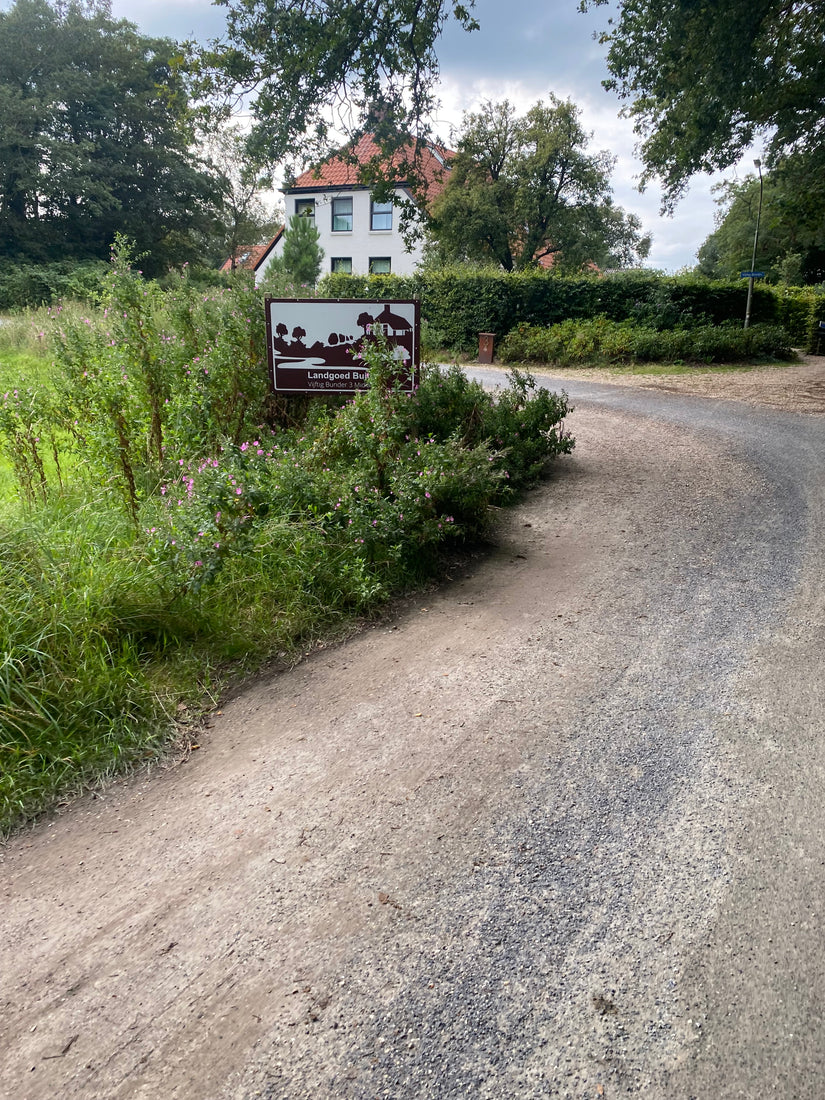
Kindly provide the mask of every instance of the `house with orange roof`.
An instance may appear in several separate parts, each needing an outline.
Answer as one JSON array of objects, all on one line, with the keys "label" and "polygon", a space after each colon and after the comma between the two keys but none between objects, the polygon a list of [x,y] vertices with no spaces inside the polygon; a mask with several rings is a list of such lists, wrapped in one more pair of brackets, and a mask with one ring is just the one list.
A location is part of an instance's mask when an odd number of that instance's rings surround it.
[{"label": "house with orange roof", "polygon": [[[394,200],[377,202],[369,185],[361,182],[360,167],[380,161],[380,148],[371,135],[365,135],[345,154],[335,155],[290,181],[283,188],[287,220],[295,214],[312,218],[320,234],[319,243],[324,253],[322,271],[364,274],[411,274],[422,258],[421,241],[408,246],[401,232],[401,203],[411,201],[420,206],[423,185],[423,201],[428,202],[435,198],[446,184],[452,152],[430,141],[403,147],[390,158],[390,178],[394,184]],[[421,183],[416,196],[407,179],[407,165],[415,152],[417,171]]]},{"label": "house with orange roof", "polygon": [[230,257],[223,263],[220,269],[223,272],[229,272],[233,270],[243,270],[255,272],[256,285],[260,282],[267,267],[273,256],[279,254],[279,247],[282,247],[282,239],[285,227],[281,227],[273,237],[264,243],[249,247],[244,247],[237,252],[234,258]]}]

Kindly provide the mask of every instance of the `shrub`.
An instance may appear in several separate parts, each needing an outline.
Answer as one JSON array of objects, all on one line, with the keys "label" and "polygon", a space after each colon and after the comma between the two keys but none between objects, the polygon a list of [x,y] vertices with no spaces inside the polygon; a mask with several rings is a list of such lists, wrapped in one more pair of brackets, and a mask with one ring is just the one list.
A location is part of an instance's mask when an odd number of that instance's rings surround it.
[{"label": "shrub", "polygon": [[[402,393],[395,384],[396,362],[378,336],[364,354],[370,368],[371,388],[343,404],[318,400],[289,428],[267,419],[268,399],[261,302],[251,283],[240,281],[216,293],[196,291],[186,278],[165,295],[129,270],[126,251],[120,250],[107,282],[102,312],[57,319],[61,385],[18,386],[0,416],[0,444],[19,457],[17,507],[5,504],[0,549],[0,831],[42,808],[56,792],[76,789],[101,775],[152,757],[168,737],[183,699],[195,705],[208,690],[219,690],[231,660],[254,664],[276,653],[291,653],[353,614],[365,612],[435,568],[443,549],[477,537],[489,521],[490,503],[503,501],[574,443],[564,429],[566,398],[541,391],[528,376],[515,373],[498,400],[454,370],[445,376],[426,367],[416,394]],[[67,450],[75,465],[64,471]]]},{"label": "shrub", "polygon": [[107,264],[96,261],[74,263],[66,261],[40,265],[28,264],[4,264],[0,272],[0,310],[18,310],[52,304],[63,299],[94,301],[107,271]]},{"label": "shrub", "polygon": [[680,362],[709,363],[746,361],[754,358],[787,360],[795,357],[787,335],[780,327],[763,324],[753,325],[746,330],[734,325],[710,325],[663,331],[629,322],[615,323],[602,317],[580,322],[567,321],[547,329],[521,324],[503,340],[498,352],[502,361],[511,363],[536,362],[567,366],[579,364],[650,362],[676,363]]}]

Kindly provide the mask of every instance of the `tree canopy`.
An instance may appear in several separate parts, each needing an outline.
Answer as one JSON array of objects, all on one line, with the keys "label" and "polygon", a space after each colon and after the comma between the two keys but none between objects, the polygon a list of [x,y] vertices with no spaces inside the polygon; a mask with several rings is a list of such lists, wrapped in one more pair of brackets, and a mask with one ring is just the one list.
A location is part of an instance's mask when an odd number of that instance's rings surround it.
[{"label": "tree canopy", "polygon": [[0,15],[0,255],[17,260],[105,258],[117,231],[134,238],[147,270],[162,270],[168,263],[191,258],[193,232],[207,232],[214,217],[214,181],[192,153],[193,136],[186,89],[174,65],[179,48],[169,40],[144,37],[130,22],[113,20],[104,1],[49,4],[46,0],[18,0]]},{"label": "tree canopy", "polygon": [[580,124],[580,112],[573,103],[550,96],[546,103],[538,102],[521,118],[509,102],[484,104],[480,113],[465,113],[446,189],[432,207],[431,230],[442,259],[492,262],[507,270],[527,268],[552,258],[553,267],[574,271],[590,263],[600,266],[623,266],[648,253],[649,238],[642,237],[639,220],[613,205],[609,177],[614,162],[608,152],[588,153],[589,136]]},{"label": "tree canopy", "polygon": [[[694,0],[615,0],[616,12],[603,35],[611,77],[604,83],[626,101],[626,113],[635,119],[645,169],[641,183],[661,179],[664,208],[671,211],[693,174],[731,167],[756,137],[768,141],[767,163],[772,167],[791,157],[795,174],[804,174],[812,183],[811,206],[825,206],[825,5],[819,0],[727,0],[717,3]],[[227,9],[227,35],[198,56],[201,92],[249,95],[254,118],[253,147],[262,162],[273,164],[297,156],[314,160],[329,152],[330,124],[337,109],[338,128],[352,134],[369,127],[389,146],[395,133],[426,136],[438,79],[437,39],[450,19],[473,30],[473,0],[371,0],[367,6],[357,0],[219,0]],[[598,7],[613,0],[578,0],[582,9]]]},{"label": "tree canopy", "polygon": [[215,254],[211,258],[216,267],[228,257],[234,259],[244,247],[251,247],[272,236],[281,221],[276,221],[259,197],[261,190],[272,187],[271,177],[261,174],[247,157],[246,136],[238,125],[224,125],[210,134],[205,144],[205,154],[208,166],[215,179],[219,219],[211,238],[214,243]]},{"label": "tree canopy", "polygon": [[[780,172],[771,172],[764,176],[756,255],[756,269],[765,272],[768,280],[796,284],[821,282],[825,277],[825,216],[820,216],[819,231],[800,220],[797,188],[794,180]],[[696,273],[712,278],[738,278],[741,272],[751,267],[760,203],[760,180],[752,174],[741,180],[726,183],[719,188],[719,203],[722,208],[716,228],[699,248]]]},{"label": "tree canopy", "polygon": [[[618,14],[601,38],[608,47],[608,67],[612,77],[604,83],[627,101],[626,114],[635,119],[645,171],[642,182],[657,177],[662,181],[664,208],[672,209],[693,174],[731,167],[756,138],[765,140],[769,167],[791,157],[817,185],[816,201],[821,208],[825,188],[825,5],[819,0],[727,0],[717,3],[698,3],[694,0],[620,0]],[[609,0],[580,0],[583,9],[605,4]]]}]

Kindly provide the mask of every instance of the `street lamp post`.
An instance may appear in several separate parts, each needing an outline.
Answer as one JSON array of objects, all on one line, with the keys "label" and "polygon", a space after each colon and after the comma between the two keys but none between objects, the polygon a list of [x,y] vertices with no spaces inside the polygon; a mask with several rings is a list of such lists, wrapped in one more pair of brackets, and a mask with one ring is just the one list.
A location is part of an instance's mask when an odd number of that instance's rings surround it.
[{"label": "street lamp post", "polygon": [[761,160],[756,158],[753,162],[759,173],[759,202],[753,248],[752,260],[748,284],[748,288],[744,328],[748,329],[750,321],[754,282],[754,274],[755,267],[762,207],[763,193],[763,180],[761,168]]}]

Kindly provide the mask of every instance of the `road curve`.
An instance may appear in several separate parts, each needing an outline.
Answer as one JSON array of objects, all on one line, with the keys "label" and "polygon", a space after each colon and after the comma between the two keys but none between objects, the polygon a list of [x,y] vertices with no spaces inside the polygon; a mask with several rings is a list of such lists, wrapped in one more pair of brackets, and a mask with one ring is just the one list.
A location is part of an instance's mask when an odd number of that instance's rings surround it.
[{"label": "road curve", "polygon": [[3,852],[0,939],[0,1094],[14,1100],[117,1098],[499,1098],[636,1096],[650,1098],[804,1097],[817,1090],[825,1057],[823,923],[825,745],[822,735],[824,417],[773,412],[731,402],[558,380],[572,394],[577,452],[502,522],[491,554],[440,589],[333,650],[317,652],[291,673],[261,680],[222,708],[197,755],[160,778],[133,779],[10,842]]}]

